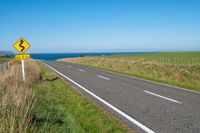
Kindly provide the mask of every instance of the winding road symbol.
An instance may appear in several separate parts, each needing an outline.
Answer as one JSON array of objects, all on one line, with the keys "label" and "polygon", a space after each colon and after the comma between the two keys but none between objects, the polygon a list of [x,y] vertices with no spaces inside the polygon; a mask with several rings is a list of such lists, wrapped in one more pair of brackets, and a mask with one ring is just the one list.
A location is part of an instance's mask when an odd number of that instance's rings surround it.
[{"label": "winding road symbol", "polygon": [[23,52],[25,48],[22,44],[25,42],[21,39],[20,42],[19,46],[21,47],[21,52]]}]

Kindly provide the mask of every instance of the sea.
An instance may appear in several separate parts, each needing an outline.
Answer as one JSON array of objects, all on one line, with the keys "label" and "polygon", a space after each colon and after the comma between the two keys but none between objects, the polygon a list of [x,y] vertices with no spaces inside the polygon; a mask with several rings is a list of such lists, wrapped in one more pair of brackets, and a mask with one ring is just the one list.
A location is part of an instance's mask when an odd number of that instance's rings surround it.
[{"label": "sea", "polygon": [[152,53],[156,53],[154,52],[108,52],[110,53],[106,52],[108,53],[45,53],[35,54],[31,54],[31,58],[35,59],[46,60],[52,61],[55,60],[62,58],[74,58],[84,56],[109,56],[119,54],[143,54]]}]

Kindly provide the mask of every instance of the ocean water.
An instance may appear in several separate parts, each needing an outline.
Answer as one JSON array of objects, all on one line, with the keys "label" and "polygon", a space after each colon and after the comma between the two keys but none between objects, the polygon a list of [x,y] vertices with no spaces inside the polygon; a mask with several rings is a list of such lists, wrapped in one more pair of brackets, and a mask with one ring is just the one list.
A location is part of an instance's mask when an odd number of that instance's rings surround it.
[{"label": "ocean water", "polygon": [[119,52],[117,53],[113,52],[111,53],[47,53],[41,54],[43,53],[39,54],[31,54],[31,58],[35,59],[48,60],[56,60],[62,58],[71,58],[80,57],[81,55],[90,56],[107,56],[115,54],[141,54],[150,53],[154,53],[152,52]]}]

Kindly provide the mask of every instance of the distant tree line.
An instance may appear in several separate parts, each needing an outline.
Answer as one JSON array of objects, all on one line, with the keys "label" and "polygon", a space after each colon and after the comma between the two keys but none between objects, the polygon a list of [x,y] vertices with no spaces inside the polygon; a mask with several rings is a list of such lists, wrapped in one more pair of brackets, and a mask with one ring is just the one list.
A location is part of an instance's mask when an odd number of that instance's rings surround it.
[{"label": "distant tree line", "polygon": [[0,58],[11,58],[15,56],[13,55],[3,55],[5,56],[1,55],[0,54]]},{"label": "distant tree line", "polygon": [[80,57],[84,57],[86,56],[82,54],[81,56],[80,54]]}]

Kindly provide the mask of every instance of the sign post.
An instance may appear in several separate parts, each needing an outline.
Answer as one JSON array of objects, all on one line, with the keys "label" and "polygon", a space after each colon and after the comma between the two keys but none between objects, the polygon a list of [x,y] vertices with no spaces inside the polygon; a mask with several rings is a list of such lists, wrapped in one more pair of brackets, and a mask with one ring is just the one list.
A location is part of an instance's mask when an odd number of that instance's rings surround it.
[{"label": "sign post", "polygon": [[22,71],[23,81],[25,81],[25,65],[24,61],[25,59],[29,59],[30,58],[30,54],[24,54],[30,47],[30,45],[25,39],[21,38],[14,44],[14,48],[21,54],[16,54],[15,57],[17,60],[21,60]]},{"label": "sign post", "polygon": [[25,71],[24,60],[22,58],[21,63],[22,65],[22,69],[23,81],[25,81]]}]

